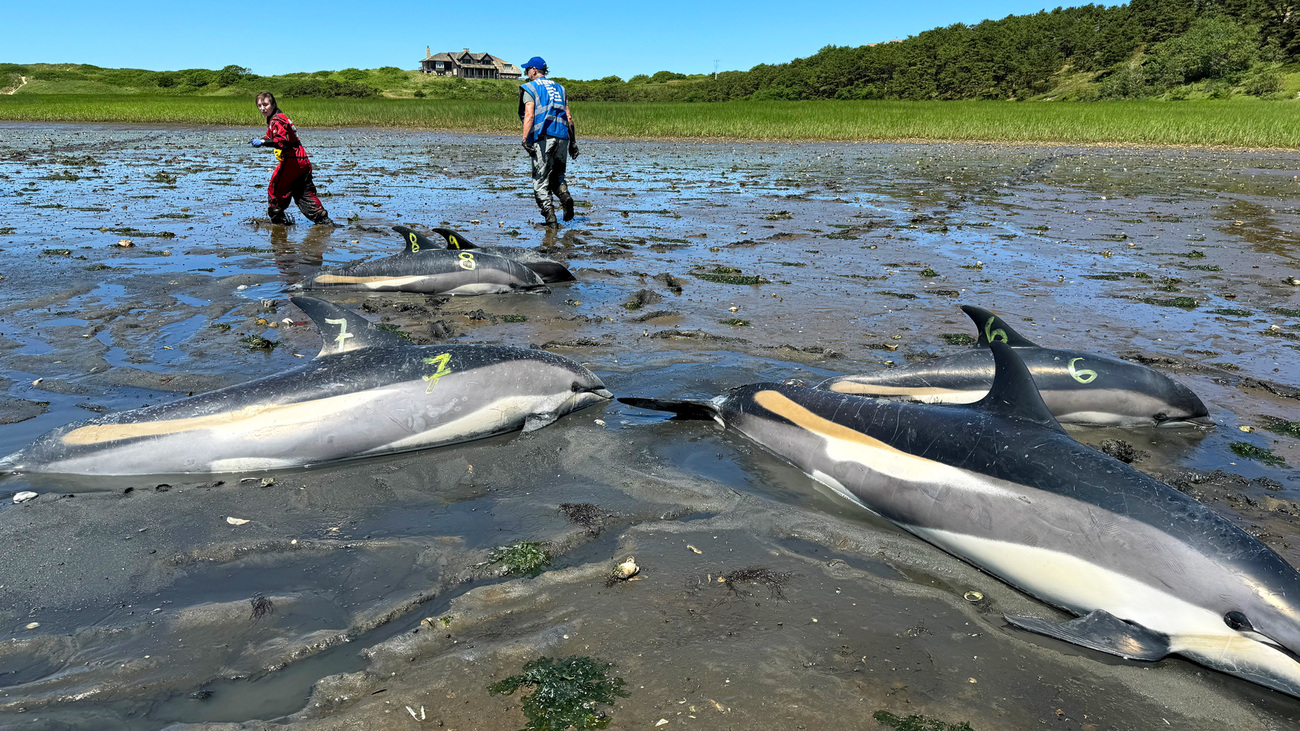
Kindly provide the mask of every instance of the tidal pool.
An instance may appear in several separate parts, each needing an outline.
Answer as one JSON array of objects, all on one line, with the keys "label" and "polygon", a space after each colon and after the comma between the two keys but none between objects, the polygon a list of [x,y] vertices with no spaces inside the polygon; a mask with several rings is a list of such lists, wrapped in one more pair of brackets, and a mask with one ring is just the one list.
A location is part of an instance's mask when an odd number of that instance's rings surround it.
[{"label": "tidal pool", "polygon": [[[400,250],[392,225],[453,227],[477,243],[543,247],[579,277],[546,293],[455,298],[348,294],[329,297],[423,341],[537,345],[588,365],[620,396],[710,397],[739,384],[870,371],[957,351],[946,337],[975,331],[957,305],[990,308],[1039,344],[1107,353],[1147,363],[1194,389],[1209,405],[1215,430],[1070,429],[1088,445],[1120,438],[1139,451],[1134,464],[1211,504],[1299,566],[1300,441],[1266,426],[1300,419],[1300,262],[1300,153],[966,145],[587,141],[569,173],[579,216],[557,232],[540,228],[522,152],[511,138],[370,130],[303,130],[324,202],[341,228],[265,226],[262,217],[271,157],[244,144],[254,130],[0,124],[0,455],[66,422],[177,398],[292,368],[316,354],[321,338],[289,300],[287,288],[317,267]],[[9,476],[0,481],[0,729],[264,728],[521,728],[520,696],[489,695],[487,688],[539,656],[593,656],[626,681],[627,696],[606,708],[623,728],[874,728],[873,711],[930,716],[979,729],[1292,728],[1300,721],[1300,701],[1180,660],[1130,663],[1010,629],[1003,613],[1058,616],[1055,611],[853,506],[755,445],[704,422],[683,423],[611,402],[534,432],[384,459],[272,474],[72,481]],[[501,576],[482,565],[493,546],[546,541],[557,560],[539,575]],[[719,579],[748,568],[786,577],[780,587]],[[643,569],[636,581],[606,584],[614,564],[632,555]],[[1286,460],[1281,466],[1237,455],[1231,445],[1245,442]],[[240,340],[254,334],[279,343],[272,351],[247,351]],[[756,285],[709,281],[718,273],[762,278]],[[586,524],[568,519],[564,505],[588,505]],[[26,489],[41,496],[14,506],[8,496]]]}]

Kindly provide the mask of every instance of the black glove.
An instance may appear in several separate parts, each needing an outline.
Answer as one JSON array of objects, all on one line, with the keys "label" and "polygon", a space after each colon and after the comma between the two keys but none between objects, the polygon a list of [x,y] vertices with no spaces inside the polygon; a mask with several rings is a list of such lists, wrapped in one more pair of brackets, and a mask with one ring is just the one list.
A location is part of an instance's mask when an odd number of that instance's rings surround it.
[{"label": "black glove", "polygon": [[573,159],[577,159],[579,155],[579,149],[576,141],[571,141],[569,145],[569,156]]}]

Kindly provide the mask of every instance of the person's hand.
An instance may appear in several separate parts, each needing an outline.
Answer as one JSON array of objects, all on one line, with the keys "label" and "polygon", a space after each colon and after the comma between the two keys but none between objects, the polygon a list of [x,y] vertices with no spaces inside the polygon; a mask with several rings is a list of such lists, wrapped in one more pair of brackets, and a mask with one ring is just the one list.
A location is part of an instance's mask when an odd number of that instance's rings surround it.
[{"label": "person's hand", "polygon": [[579,150],[578,146],[575,142],[571,142],[569,146],[569,154],[571,158],[576,160],[579,155]]},{"label": "person's hand", "polygon": [[251,139],[249,144],[254,147],[262,147],[265,143],[265,139],[256,137]]},{"label": "person's hand", "polygon": [[531,156],[532,152],[532,146],[528,143],[526,139],[521,141],[522,146]]}]

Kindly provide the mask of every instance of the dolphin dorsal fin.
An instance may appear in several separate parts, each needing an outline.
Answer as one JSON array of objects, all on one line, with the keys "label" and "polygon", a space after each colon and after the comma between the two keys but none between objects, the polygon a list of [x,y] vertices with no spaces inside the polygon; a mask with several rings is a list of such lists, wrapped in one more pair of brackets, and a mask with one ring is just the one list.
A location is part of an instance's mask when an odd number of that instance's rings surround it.
[{"label": "dolphin dorsal fin", "polygon": [[1006,343],[1014,347],[1037,347],[1036,343],[1032,342],[1015,331],[1001,318],[997,315],[984,309],[968,305],[962,305],[961,309],[974,321],[978,331],[978,338],[977,347],[988,347],[990,343],[996,341]]},{"label": "dolphin dorsal fin", "polygon": [[292,297],[291,302],[311,318],[322,334],[323,346],[317,357],[375,347],[403,347],[409,345],[403,338],[374,326],[367,320],[354,312],[324,300],[310,297]]},{"label": "dolphin dorsal fin", "polygon": [[440,248],[425,236],[405,226],[398,225],[391,228],[400,234],[404,237],[406,243],[405,250],[406,253],[417,254],[425,250],[430,250]]},{"label": "dolphin dorsal fin", "polygon": [[453,230],[446,228],[435,228],[434,232],[443,236],[446,240],[446,248],[459,250],[479,248],[462,235]]},{"label": "dolphin dorsal fin", "polygon": [[1027,367],[1012,347],[998,340],[989,345],[995,361],[995,371],[991,388],[986,396],[970,406],[1006,416],[1028,421],[1065,433],[1062,428],[1044,402]]}]

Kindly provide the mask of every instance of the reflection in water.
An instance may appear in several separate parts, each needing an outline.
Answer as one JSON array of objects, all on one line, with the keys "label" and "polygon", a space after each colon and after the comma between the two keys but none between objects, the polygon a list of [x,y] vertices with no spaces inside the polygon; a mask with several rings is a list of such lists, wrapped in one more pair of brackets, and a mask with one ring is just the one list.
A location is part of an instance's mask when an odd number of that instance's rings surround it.
[{"label": "reflection in water", "polygon": [[316,225],[307,229],[301,241],[295,244],[288,239],[288,226],[270,226],[270,242],[276,266],[284,276],[287,284],[297,283],[309,273],[319,268],[322,264],[329,237],[333,231],[333,227],[328,225]]}]

